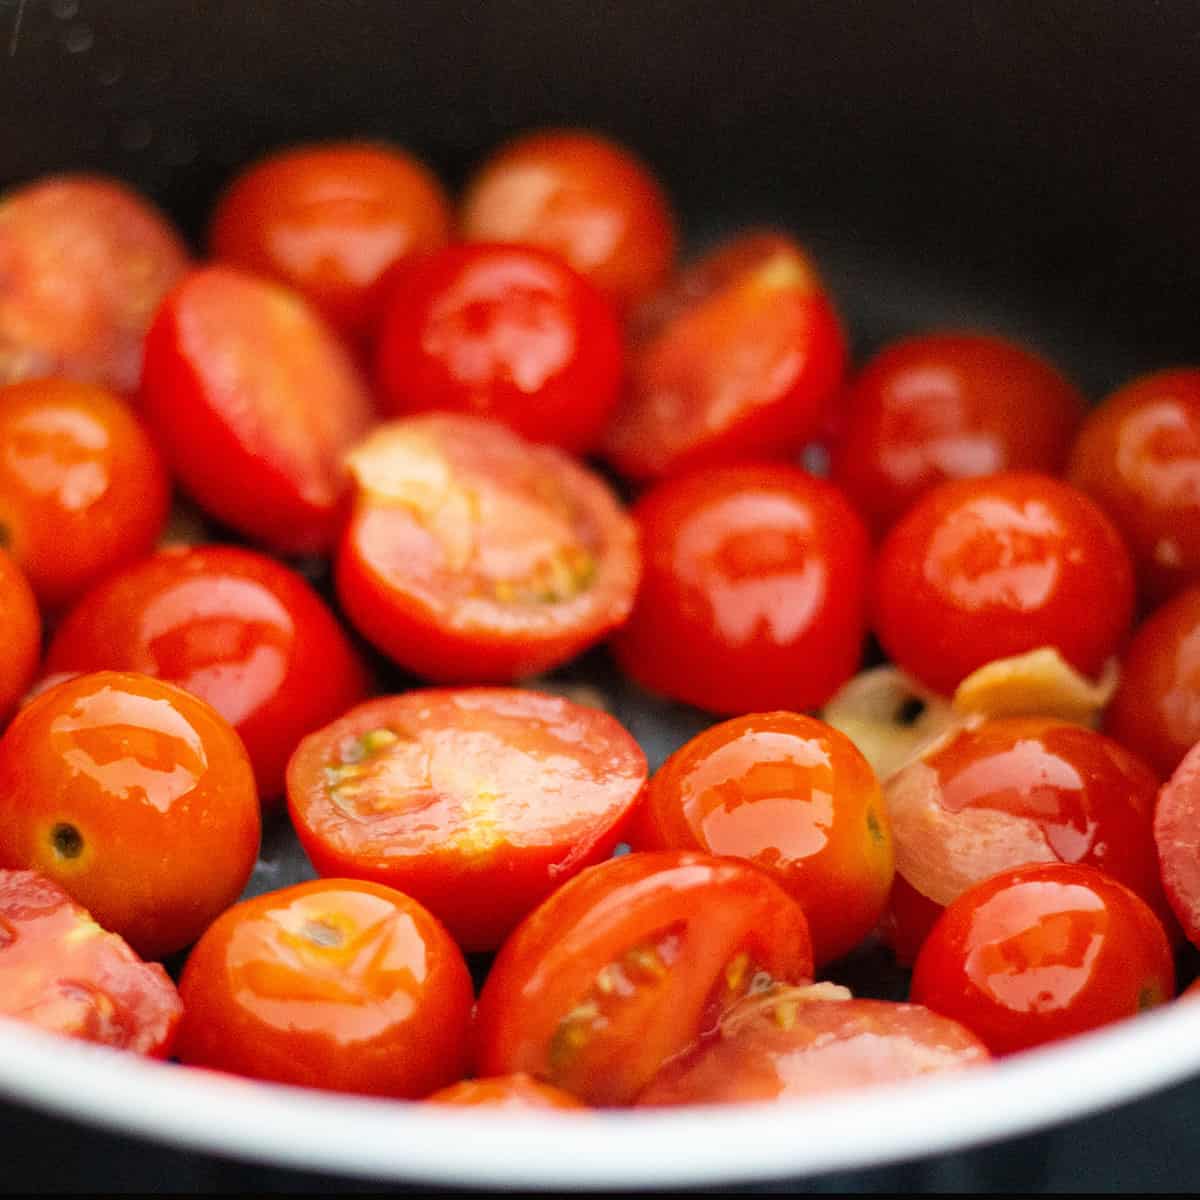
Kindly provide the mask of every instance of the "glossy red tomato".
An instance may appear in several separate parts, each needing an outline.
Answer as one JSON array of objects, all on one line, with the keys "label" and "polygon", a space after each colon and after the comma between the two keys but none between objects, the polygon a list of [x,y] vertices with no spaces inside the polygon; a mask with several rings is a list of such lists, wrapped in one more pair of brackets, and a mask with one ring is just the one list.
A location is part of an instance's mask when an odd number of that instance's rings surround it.
[{"label": "glossy red tomato", "polygon": [[994,876],[967,891],[945,911],[925,942],[915,966],[910,998],[968,1027],[996,1054],[1008,1054],[1081,1033],[1137,1014],[1174,996],[1174,967],[1168,941],[1155,915],[1134,893],[1094,868],[1057,863],[1025,866]]},{"label": "glossy red tomato", "polygon": [[648,295],[666,279],[674,260],[676,240],[675,221],[664,194],[649,170],[625,149],[593,133],[576,130],[549,130],[522,136],[501,149],[483,165],[469,185],[461,212],[461,229],[466,240],[512,242],[536,245],[559,255],[623,307]]},{"label": "glossy red tomato", "polygon": [[1119,650],[1133,618],[1133,572],[1128,552],[1111,522],[1084,494],[1043,474],[1014,472],[941,484],[915,503],[889,533],[880,550],[875,573],[875,629],[886,652],[900,668],[937,693],[950,694],[967,675],[989,662],[1047,646],[1056,648],[1069,663],[1087,676],[1098,675],[1107,659]]},{"label": "glossy red tomato", "polygon": [[822,722],[796,713],[774,712],[736,718],[708,729],[671,755],[654,776],[645,801],[638,848],[696,850],[710,854],[748,859],[776,879],[805,910],[818,966],[850,951],[874,929],[886,904],[893,875],[893,852],[888,816],[872,769],[848,737]]},{"label": "glossy red tomato", "polygon": [[108,572],[150,552],[166,521],[170,483],[158,452],[125,402],[106,389],[66,380],[46,379],[0,387],[0,539],[24,572],[43,607],[58,608],[69,603]]},{"label": "glossy red tomato", "polygon": [[366,672],[333,614],[301,576],[260,553],[228,546],[176,547],[160,552],[112,576],[86,594],[55,632],[44,669],[66,675],[109,668],[146,674],[172,682],[207,701],[236,728],[250,756],[261,798],[267,803],[283,796],[286,763],[302,737],[323,725],[366,697]]},{"label": "glossy red tomato", "polygon": [[336,584],[342,604],[356,628],[399,664],[440,682],[505,682],[561,664],[620,624],[631,609],[640,568],[636,529],[602,480],[555,448],[532,445],[496,423],[464,415],[433,414],[388,423],[355,449],[348,462],[356,485],[353,512],[336,557]]},{"label": "glossy red tomato", "polygon": [[495,244],[454,246],[404,265],[394,276],[377,342],[377,378],[384,409],[396,416],[429,411],[462,411],[499,420],[530,440],[558,445],[579,455],[595,447],[617,403],[622,374],[621,332],[614,310],[597,287],[554,256],[530,247]]},{"label": "glossy red tomato", "polygon": [[870,544],[864,526],[836,488],[789,465],[751,465],[703,470],[660,483],[641,498],[633,510],[641,535],[645,567],[633,614],[612,643],[621,667],[645,688],[718,713],[811,709],[823,703],[858,669],[865,633]]},{"label": "glossy red tomato", "polygon": [[828,405],[842,382],[847,350],[839,320],[809,258],[791,238],[775,232],[743,234],[687,269],[667,291],[635,315],[627,392],[605,442],[605,453],[621,473],[633,479],[655,478],[696,467],[794,455],[818,431]]},{"label": "glossy red tomato", "polygon": [[1171,906],[1188,939],[1200,946],[1200,750],[1194,747],[1183,759],[1161,791],[1154,817],[1154,836],[1161,868],[1163,886]]},{"label": "glossy red tomato", "polygon": [[0,385],[33,378],[64,376],[132,393],[141,371],[143,338],[161,298],[188,267],[186,247],[161,214],[141,197],[115,180],[79,174],[45,178],[0,196]]},{"label": "glossy red tomato", "polygon": [[297,295],[274,284],[230,267],[213,266],[194,271],[167,297],[148,335],[141,398],[149,422],[181,483],[206,510],[239,531],[284,554],[327,550],[335,535],[346,478],[341,456],[367,431],[372,419],[372,401],[344,346]]},{"label": "glossy red tomato", "polygon": [[45,1030],[162,1059],[169,1055],[183,1010],[174,984],[160,965],[143,963],[119,936],[104,931],[59,885],[35,872],[0,870],[0,1014],[37,1025]]},{"label": "glossy red tomato", "polygon": [[42,623],[34,594],[23,574],[6,552],[0,549],[0,617],[3,621],[3,648],[0,654],[0,723],[5,722],[32,683],[41,655]]},{"label": "glossy red tomato", "polygon": [[39,696],[19,712],[0,741],[0,866],[35,869],[57,881],[105,927],[122,936],[142,956],[156,959],[185,947],[241,893],[256,863],[261,821],[251,768],[239,738],[225,720],[203,701],[167,683],[140,675],[101,671],[69,680]]},{"label": "glossy red tomato", "polygon": [[1102,506],[1123,533],[1132,551],[1143,597],[1153,604],[1200,580],[1200,367],[1164,371],[1142,377],[1120,389],[1088,415],[1071,454],[1069,478]]},{"label": "glossy red tomato", "polygon": [[561,1090],[540,1082],[527,1075],[517,1074],[485,1079],[465,1080],[439,1091],[428,1097],[428,1102],[444,1105],[466,1107],[480,1107],[519,1111],[554,1109],[579,1109],[585,1107],[577,1098]]},{"label": "glossy red tomato", "polygon": [[288,1084],[416,1099],[461,1078],[466,1071],[472,1000],[471,980],[463,956],[438,922],[415,901],[389,888],[362,881],[327,880],[304,883],[241,902],[221,915],[204,934],[189,957],[179,986],[186,1010],[176,1050],[181,1062]]},{"label": "glossy red tomato", "polygon": [[1086,401],[1081,392],[1040,356],[1003,338],[975,333],[936,333],[906,338],[885,348],[865,365],[842,402],[842,430],[832,457],[832,478],[844,488],[875,533],[881,536],[921,494],[945,480],[982,476],[1017,469],[1058,474],[1065,466],[1074,435],[1084,415]]},{"label": "glossy red tomato", "polygon": [[498,955],[480,997],[478,1012],[478,1064],[482,1074],[528,1073],[597,1105],[629,1104],[665,1062],[687,1048],[738,998],[772,980],[801,983],[811,978],[812,960],[807,923],[801,909],[767,875],[740,861],[677,853],[626,855],[588,869],[553,894],[518,927]]},{"label": "glossy red tomato", "polygon": [[213,257],[283,282],[305,296],[337,328],[356,337],[365,337],[372,328],[377,303],[376,290],[387,269],[407,256],[440,248],[449,240],[452,218],[448,199],[433,173],[414,157],[397,148],[358,142],[331,142],[289,148],[262,159],[240,173],[218,201],[212,220],[210,243]]},{"label": "glossy red tomato", "polygon": [[289,809],[300,840],[319,873],[370,879],[393,886],[427,905],[466,950],[493,950],[523,917],[577,871],[610,855],[647,778],[646,758],[630,734],[610,715],[557,697],[515,689],[421,690],[367,702],[301,742],[288,770]]}]

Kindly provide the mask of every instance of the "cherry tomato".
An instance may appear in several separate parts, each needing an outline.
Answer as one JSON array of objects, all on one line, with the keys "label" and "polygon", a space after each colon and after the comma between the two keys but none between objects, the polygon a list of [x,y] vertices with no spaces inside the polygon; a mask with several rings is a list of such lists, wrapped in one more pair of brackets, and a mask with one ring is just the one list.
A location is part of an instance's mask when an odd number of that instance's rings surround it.
[{"label": "cherry tomato", "polygon": [[86,594],[58,629],[49,648],[45,670],[66,674],[111,669],[138,672],[167,680],[206,700],[235,727],[250,756],[260,797],[267,803],[283,796],[286,763],[302,737],[330,721],[367,695],[366,671],[334,616],[302,577],[265,555],[229,546],[177,547],[162,551],[114,575]]},{"label": "cherry tomato", "polygon": [[793,456],[818,431],[826,409],[841,383],[846,361],[845,339],[837,316],[808,257],[787,235],[766,232],[741,236],[685,271],[667,292],[635,317],[628,392],[606,439],[605,453],[621,473],[636,480],[655,478],[693,468],[761,458]]},{"label": "cherry tomato", "polygon": [[3,651],[0,655],[0,725],[5,723],[31,685],[40,660],[42,630],[41,619],[34,594],[23,574],[6,552],[0,549],[0,618],[3,622]]},{"label": "cherry tomato", "polygon": [[207,511],[241,532],[284,554],[327,550],[337,529],[339,504],[346,481],[341,456],[367,430],[372,418],[371,397],[344,347],[298,296],[272,283],[228,267],[212,266],[192,272],[166,299],[148,334],[141,400],[152,427],[181,482]]},{"label": "cherry tomato", "polygon": [[258,161],[238,175],[219,200],[212,221],[210,240],[213,257],[278,280],[299,292],[337,329],[363,339],[373,325],[377,286],[390,266],[407,256],[440,248],[449,240],[452,218],[448,199],[433,173],[413,156],[393,147],[351,142],[334,142],[289,148]]},{"label": "cherry tomato", "polygon": [[169,502],[169,482],[159,454],[128,406],[113,393],[85,383],[46,379],[0,387],[0,537],[26,575],[42,605],[56,609],[71,602],[109,571],[141,557],[152,549],[166,521]]},{"label": "cherry tomato", "polygon": [[59,885],[35,872],[0,870],[0,1012],[53,1032],[162,1059],[169,1055],[183,1010],[175,986],[160,964],[144,964],[119,936],[104,931]]},{"label": "cherry tomato", "polygon": [[943,914],[925,942],[914,966],[911,999],[959,1022],[976,1034],[994,1054],[1008,1054],[1091,1030],[1163,1003],[1174,995],[1174,967],[1167,939],[1158,920],[1141,899],[1115,880],[1090,867],[1057,863],[1024,866],[989,878],[961,895]]},{"label": "cherry tomato", "polygon": [[980,1040],[956,1022],[916,1005],[865,999],[825,998],[821,984],[811,988],[780,988],[742,1000],[723,1017],[718,1034],[667,1064],[638,1099],[639,1106],[784,1101],[960,1070],[986,1062],[991,1057]]},{"label": "cherry tomato", "polygon": [[499,420],[530,440],[558,445],[580,455],[596,445],[615,407],[621,382],[622,352],[620,328],[611,305],[595,286],[552,255],[529,247],[492,244],[455,246],[405,265],[398,273],[379,328],[377,378],[385,409],[398,416],[434,410],[467,412]]},{"label": "cherry tomato", "polygon": [[466,240],[527,243],[556,253],[623,307],[648,295],[666,279],[674,260],[676,240],[675,220],[662,190],[646,167],[625,149],[593,133],[574,130],[550,130],[525,135],[508,144],[484,164],[472,180],[463,203],[460,225]]},{"label": "cherry tomato", "polygon": [[646,848],[698,850],[710,854],[748,859],[776,879],[801,905],[808,920],[818,966],[850,951],[874,929],[885,906],[894,871],[890,825],[873,771],[849,738],[820,721],[790,712],[747,715],[712,727],[672,754],[653,778],[643,809],[643,836],[650,837]]},{"label": "cherry tomato", "polygon": [[336,558],[336,584],[343,607],[357,628],[396,663],[440,682],[506,682],[562,663],[621,624],[631,608],[640,568],[636,529],[602,480],[554,448],[531,445],[498,424],[465,415],[433,414],[388,423],[353,451],[348,462],[357,487],[353,512]]},{"label": "cherry tomato", "polygon": [[908,338],[888,346],[863,367],[844,400],[844,427],[833,453],[832,478],[844,488],[877,536],[886,532],[916,498],[940,482],[1018,469],[1058,475],[1065,466],[1074,435],[1085,413],[1084,395],[1046,361],[1020,346],[998,337],[972,333],[936,333]]},{"label": "cherry tomato", "polygon": [[1068,477],[1105,509],[1126,538],[1131,549],[1143,598],[1153,604],[1200,580],[1200,367],[1161,371],[1138,379],[1113,394],[1087,417],[1072,452]]},{"label": "cherry tomato", "polygon": [[188,267],[188,256],[183,243],[161,214],[144,199],[115,180],[79,175],[49,177],[5,194],[0,203],[0,384],[52,376],[64,376],[130,393],[136,388],[141,371],[143,338],[162,297]]},{"label": "cherry tomato", "polygon": [[479,1065],[483,1074],[529,1073],[596,1105],[629,1104],[665,1062],[687,1048],[737,999],[771,979],[795,984],[810,979],[813,960],[804,912],[765,874],[742,862],[677,852],[627,855],[589,868],[557,891],[519,926],[498,955],[481,994],[478,1012]]},{"label": "cherry tomato", "polygon": [[825,702],[856,670],[862,654],[870,551],[867,530],[836,488],[790,465],[750,465],[702,470],[658,484],[641,498],[632,512],[640,529],[645,563],[633,615],[613,641],[616,656],[624,671],[648,689],[720,714],[816,707]]},{"label": "cherry tomato", "polygon": [[1165,891],[1172,908],[1189,940],[1200,947],[1200,749],[1194,747],[1183,759],[1160,793],[1154,817],[1154,833]]},{"label": "cherry tomato", "polygon": [[428,1097],[428,1102],[444,1105],[468,1107],[483,1107],[519,1111],[553,1109],[578,1109],[586,1107],[577,1098],[562,1090],[537,1081],[530,1076],[518,1073],[510,1075],[485,1079],[465,1080],[441,1090]]},{"label": "cherry tomato", "polygon": [[1128,552],[1112,524],[1085,495],[1048,476],[1015,472],[940,484],[916,502],[888,534],[880,549],[875,574],[875,629],[886,652],[900,668],[935,692],[950,694],[965,677],[986,663],[1046,646],[1056,648],[1069,663],[1085,675],[1097,676],[1108,658],[1118,651],[1133,619],[1133,574]]},{"label": "cherry tomato", "polygon": [[259,806],[249,763],[237,734],[208,704],[180,689],[150,677],[106,671],[71,679],[39,696],[19,712],[0,741],[0,866],[35,869],[57,881],[105,927],[122,936],[145,958],[159,958],[185,947],[240,894],[256,861],[260,829]]},{"label": "cherry tomato", "polygon": [[609,857],[647,778],[646,759],[634,739],[610,716],[559,697],[518,690],[481,689],[427,690],[369,701],[301,742],[288,770],[289,808],[300,840],[319,873],[369,879],[396,887],[428,906],[467,951],[494,949],[520,920],[566,880],[586,866]]},{"label": "cherry tomato", "polygon": [[466,1069],[473,994],[466,961],[440,924],[414,900],[386,887],[363,881],[324,880],[308,882],[246,900],[223,913],[207,930],[190,955],[179,986],[186,1010],[176,1050],[182,1063],[293,1085],[416,1099],[461,1078]]}]

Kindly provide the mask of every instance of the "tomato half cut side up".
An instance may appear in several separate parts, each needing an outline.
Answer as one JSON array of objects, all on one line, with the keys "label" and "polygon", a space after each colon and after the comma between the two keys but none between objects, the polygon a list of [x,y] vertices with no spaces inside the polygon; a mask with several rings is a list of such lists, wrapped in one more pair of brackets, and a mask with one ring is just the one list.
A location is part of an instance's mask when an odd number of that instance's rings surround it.
[{"label": "tomato half cut side up", "polygon": [[555,893],[514,932],[498,956],[481,994],[478,1011],[478,1065],[482,1074],[526,1072],[599,1106],[629,1104],[662,1066],[712,1029],[725,1009],[746,994],[776,981],[796,983],[811,979],[813,954],[803,910],[767,876],[743,862],[679,852],[627,855],[588,869]]},{"label": "tomato half cut side up", "polygon": [[1189,751],[1159,794],[1154,820],[1154,836],[1167,898],[1187,937],[1194,944],[1200,947],[1200,744]]}]

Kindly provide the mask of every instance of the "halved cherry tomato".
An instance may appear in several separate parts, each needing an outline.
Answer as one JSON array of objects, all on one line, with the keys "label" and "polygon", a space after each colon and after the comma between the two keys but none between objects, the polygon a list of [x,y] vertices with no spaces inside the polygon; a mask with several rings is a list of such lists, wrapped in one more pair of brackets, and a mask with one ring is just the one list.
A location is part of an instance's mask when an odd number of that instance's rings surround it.
[{"label": "halved cherry tomato", "polygon": [[66,380],[44,379],[0,387],[0,537],[29,580],[41,604],[56,609],[70,603],[105,574],[151,551],[166,521],[169,502],[169,481],[159,453],[126,403],[106,389]]},{"label": "halved cherry tomato", "polygon": [[841,325],[811,261],[792,239],[778,232],[744,234],[686,270],[666,292],[635,316],[629,387],[605,443],[605,454],[622,474],[634,479],[657,478],[696,467],[794,455],[819,430],[826,408],[842,383],[847,351]]},{"label": "halved cherry tomato", "polygon": [[580,869],[609,857],[647,777],[646,758],[630,734],[611,716],[557,697],[517,689],[424,690],[367,702],[301,742],[288,770],[289,809],[302,844],[320,874],[365,878],[393,886],[427,905],[466,950],[493,950],[526,914]]},{"label": "halved cherry tomato", "polygon": [[185,947],[238,896],[250,876],[259,849],[260,817],[251,768],[239,738],[225,720],[203,701],[167,683],[141,675],[101,672],[69,680],[39,696],[19,712],[0,741],[0,866],[35,869],[57,881],[105,927],[125,938],[142,956],[156,959]]},{"label": "halved cherry tomato", "polygon": [[0,385],[33,378],[64,376],[130,393],[136,388],[141,371],[143,339],[161,299],[188,267],[188,254],[180,238],[154,206],[116,180],[82,175],[48,177],[0,196]]},{"label": "halved cherry tomato", "polygon": [[467,1107],[483,1107],[510,1110],[578,1109],[586,1107],[575,1097],[559,1089],[540,1082],[527,1075],[517,1074],[483,1079],[465,1080],[437,1092],[427,1098],[429,1103]]},{"label": "halved cherry tomato", "polygon": [[0,1012],[53,1032],[162,1059],[170,1053],[182,1014],[182,1004],[173,982],[160,965],[143,963],[122,938],[101,928],[58,884],[33,871],[0,870]]},{"label": "halved cherry tomato", "polygon": [[26,693],[37,671],[41,653],[42,623],[34,594],[22,572],[4,550],[0,550],[0,612],[4,625],[2,649],[0,656],[0,724],[4,723]]},{"label": "halved cherry tomato", "polygon": [[602,480],[555,448],[529,444],[502,426],[466,415],[432,414],[388,423],[355,449],[348,460],[357,488],[352,516],[336,558],[336,585],[344,608],[357,628],[396,662],[426,677],[443,682],[504,682],[561,664],[623,622],[631,607],[640,569],[636,529]]},{"label": "halved cherry tomato", "polygon": [[229,546],[178,547],[167,549],[112,576],[85,595],[59,627],[51,643],[45,669],[52,673],[86,672],[109,668],[143,673],[172,682],[207,701],[234,726],[249,752],[261,800],[268,803],[283,797],[286,763],[301,739],[363,699],[368,691],[365,669],[334,616],[302,577],[265,555]]},{"label": "halved cherry tomato", "polygon": [[1173,957],[1159,920],[1138,896],[1105,874],[1086,866],[1055,863],[1028,865],[992,877],[963,893],[944,913],[924,943],[914,969],[911,999],[965,1025],[996,1054],[1007,1054],[1078,1034],[1137,1014],[1172,998],[1175,987]]},{"label": "halved cherry tomato", "polygon": [[765,874],[740,861],[677,852],[627,855],[590,868],[557,891],[519,926],[498,955],[480,997],[478,1013],[479,1066],[483,1074],[526,1072],[599,1106],[630,1103],[662,1065],[710,1029],[722,1012],[743,995],[774,980],[796,984],[811,979],[812,959],[807,923],[800,907]]},{"label": "halved cherry tomato", "polygon": [[579,455],[594,448],[616,405],[622,376],[621,331],[611,305],[597,288],[556,257],[531,247],[491,244],[455,246],[404,265],[395,275],[377,339],[377,378],[384,408],[397,417],[427,411],[457,411],[495,418],[532,441],[557,445]]},{"label": "halved cherry tomato", "polygon": [[536,245],[559,255],[623,307],[647,296],[666,279],[674,259],[676,239],[675,221],[664,194],[649,170],[627,150],[594,133],[575,130],[551,130],[524,135],[501,149],[481,167],[467,189],[460,224],[465,240],[512,242]]},{"label": "halved cherry tomato", "polygon": [[304,883],[246,900],[225,912],[209,927],[190,955],[179,986],[186,1010],[176,1049],[181,1062],[267,1080],[331,1090],[418,1099],[461,1078],[466,1071],[473,993],[465,960],[440,924],[414,900],[386,887],[363,881],[325,880]]},{"label": "halved cherry tomato", "polygon": [[1154,833],[1164,888],[1171,907],[1189,940],[1200,947],[1200,746],[1196,746],[1186,755],[1160,792],[1154,818]]},{"label": "halved cherry tomato", "polygon": [[940,482],[1018,469],[1057,474],[1065,467],[1074,434],[1084,416],[1086,402],[1081,392],[1043,358],[1004,338],[974,333],[935,333],[903,339],[883,349],[865,365],[842,402],[844,427],[833,452],[831,477],[844,488],[877,536],[883,534],[918,497]]},{"label": "halved cherry tomato", "polygon": [[972,671],[992,661],[1050,645],[1084,675],[1097,676],[1107,659],[1119,650],[1133,618],[1133,572],[1128,552],[1112,523],[1084,494],[1048,476],[1015,472],[943,483],[922,496],[892,529],[880,548],[875,575],[875,629],[885,650],[898,666],[932,690],[947,695]]},{"label": "halved cherry tomato", "polygon": [[649,840],[636,848],[689,850],[747,859],[776,879],[800,904],[807,916],[818,966],[849,952],[874,929],[886,904],[893,873],[893,851],[888,818],[873,771],[849,738],[822,722],[796,713],[776,712],[741,717],[710,728],[673,753],[654,776],[643,807],[641,835]]},{"label": "halved cherry tomato", "polygon": [[621,668],[646,688],[718,713],[814,708],[825,702],[858,668],[864,642],[870,548],[866,528],[836,488],[787,464],[765,464],[700,470],[659,484],[642,497],[632,511],[641,532],[645,568],[633,615],[613,641]]},{"label": "halved cherry tomato", "polygon": [[327,550],[335,536],[345,479],[342,454],[365,433],[372,420],[372,401],[344,346],[299,296],[273,283],[229,267],[213,266],[194,271],[166,298],[147,337],[142,401],[148,420],[181,482],[204,508],[239,531],[285,554]]},{"label": "halved cherry tomato", "polygon": [[452,218],[448,199],[435,176],[424,164],[398,148],[357,142],[331,142],[290,148],[261,159],[240,173],[218,201],[211,225],[210,244],[215,258],[282,281],[306,297],[333,325],[351,336],[364,338],[373,326],[377,286],[389,267],[407,256],[440,248],[449,240]]}]

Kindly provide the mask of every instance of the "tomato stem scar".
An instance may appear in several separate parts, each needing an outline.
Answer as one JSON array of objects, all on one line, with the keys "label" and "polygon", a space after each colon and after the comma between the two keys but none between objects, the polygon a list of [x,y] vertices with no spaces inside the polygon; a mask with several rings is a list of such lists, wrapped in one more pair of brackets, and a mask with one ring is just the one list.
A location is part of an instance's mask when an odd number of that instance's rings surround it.
[{"label": "tomato stem scar", "polygon": [[84,845],[84,839],[76,827],[68,823],[60,822],[53,827],[51,834],[51,840],[57,854],[62,858],[71,859],[79,857],[83,851]]}]

